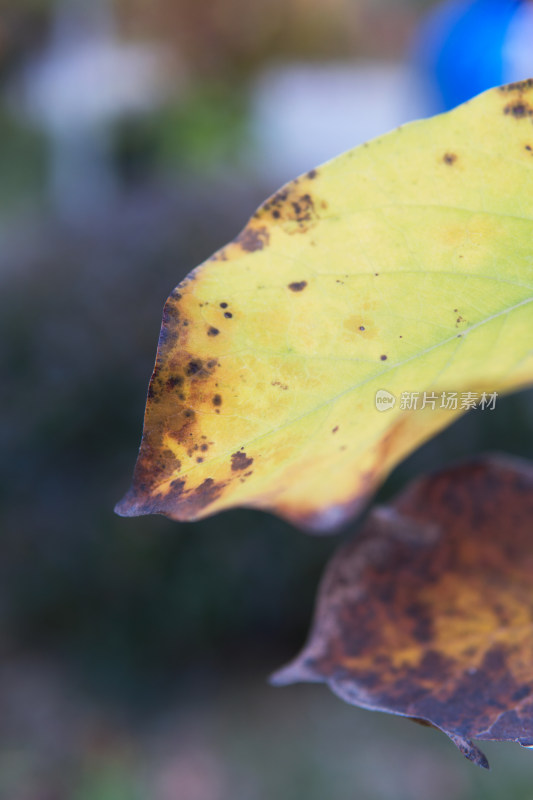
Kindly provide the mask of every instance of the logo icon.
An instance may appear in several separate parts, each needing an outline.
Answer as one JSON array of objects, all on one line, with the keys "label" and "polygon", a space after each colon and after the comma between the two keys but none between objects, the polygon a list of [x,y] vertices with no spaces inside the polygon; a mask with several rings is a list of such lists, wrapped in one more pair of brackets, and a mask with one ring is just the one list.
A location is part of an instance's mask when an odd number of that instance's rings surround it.
[{"label": "logo icon", "polygon": [[382,412],[387,411],[391,409],[395,406],[396,402],[396,396],[388,391],[386,390],[377,390],[375,397],[375,406],[378,411]]}]

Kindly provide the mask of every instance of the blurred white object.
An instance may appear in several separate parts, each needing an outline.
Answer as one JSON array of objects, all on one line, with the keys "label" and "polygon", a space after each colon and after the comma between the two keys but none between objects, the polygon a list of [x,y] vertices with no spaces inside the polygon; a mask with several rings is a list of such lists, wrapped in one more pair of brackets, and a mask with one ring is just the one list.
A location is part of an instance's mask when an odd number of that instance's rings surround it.
[{"label": "blurred white object", "polygon": [[51,188],[54,199],[61,210],[69,214],[95,206],[111,198],[114,188],[114,175],[109,156],[111,124],[125,115],[147,113],[163,103],[170,93],[170,58],[159,46],[122,43],[115,38],[111,12],[104,0],[94,0],[90,6],[82,5],[74,0],[65,0],[57,8],[54,28],[47,49],[27,67],[12,90],[12,105],[18,113],[46,131],[51,142]]},{"label": "blurred white object", "polygon": [[256,147],[256,167],[265,176],[277,182],[287,180],[369,139],[382,134],[410,120],[425,116],[427,112],[426,89],[419,76],[405,64],[369,61],[344,64],[303,64],[280,66],[263,72],[252,89],[252,132]]},{"label": "blurred white object", "polygon": [[519,5],[510,22],[504,46],[503,56],[504,68],[504,81],[511,82],[533,77],[533,2],[527,2]]},{"label": "blurred white object", "polygon": [[80,44],[63,43],[48,52],[42,60],[30,68],[26,76],[24,97],[26,114],[47,127],[50,131],[74,131],[101,126],[127,113],[140,113],[152,110],[164,100],[168,93],[167,72],[164,68],[165,60],[161,51],[151,46],[127,44],[95,37]]}]

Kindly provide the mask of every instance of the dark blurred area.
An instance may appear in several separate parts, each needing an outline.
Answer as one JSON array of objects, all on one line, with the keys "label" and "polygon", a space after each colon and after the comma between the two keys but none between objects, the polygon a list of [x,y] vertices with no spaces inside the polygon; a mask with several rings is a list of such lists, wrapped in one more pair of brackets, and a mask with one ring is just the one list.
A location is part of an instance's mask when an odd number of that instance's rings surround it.
[{"label": "dark blurred area", "polygon": [[[499,775],[483,776],[461,760],[444,738],[409,723],[346,707],[318,686],[274,691],[264,683],[269,673],[294,654],[305,637],[319,575],[339,538],[312,538],[265,514],[237,510],[190,526],[155,517],[123,521],[111,510],[128,485],[140,437],[146,388],[153,362],[164,299],[186,273],[239,231],[260,201],[280,183],[345,149],[410,119],[454,105],[453,77],[446,65],[468,50],[468,16],[491,43],[456,79],[471,94],[503,79],[522,78],[531,60],[531,3],[485,2],[440,5],[414,0],[211,0],[89,0],[1,0],[0,5],[0,351],[1,396],[0,521],[0,799],[19,800],[123,800],[262,800],[268,798],[420,798],[529,797],[533,771],[530,754],[516,747],[486,748]],[[410,458],[390,478],[378,497],[384,501],[416,474],[488,448],[531,457],[533,430],[531,393],[498,400],[495,412],[469,415]]]}]

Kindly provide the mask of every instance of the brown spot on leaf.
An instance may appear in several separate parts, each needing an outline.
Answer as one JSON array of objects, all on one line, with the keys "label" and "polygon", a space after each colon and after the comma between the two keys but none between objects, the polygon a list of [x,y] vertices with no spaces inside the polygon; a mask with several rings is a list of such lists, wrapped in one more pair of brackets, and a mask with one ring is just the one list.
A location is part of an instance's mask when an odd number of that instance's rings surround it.
[{"label": "brown spot on leaf", "polygon": [[213,405],[218,406],[222,405],[222,398],[220,394],[215,394],[212,399]]},{"label": "brown spot on leaf", "polygon": [[450,165],[454,164],[457,159],[457,155],[453,153],[448,152],[444,154],[443,158],[443,162],[448,165]]},{"label": "brown spot on leaf", "polygon": [[212,326],[208,328],[208,336],[217,336],[220,332],[218,329]]},{"label": "brown spot on leaf", "polygon": [[194,359],[189,362],[187,366],[187,370],[186,371],[188,376],[192,376],[197,374],[197,373],[201,372],[202,368],[202,361],[198,359]]},{"label": "brown spot on leaf", "polygon": [[221,495],[227,484],[226,482],[217,482],[212,478],[208,478],[195,489],[185,495],[181,498],[180,507],[187,512],[188,517],[193,517],[216,500]]},{"label": "brown spot on leaf", "polygon": [[313,196],[311,192],[311,187],[315,178],[318,174],[316,170],[312,170],[302,179],[293,181],[274,194],[260,209],[257,215],[261,218],[273,219],[280,222],[283,229],[287,234],[304,233],[317,224],[320,216],[316,208],[325,208],[321,201]]},{"label": "brown spot on leaf", "polygon": [[[195,410],[211,402],[214,371],[220,367],[216,359],[205,361],[190,351],[188,341],[189,329],[183,327],[183,315],[187,313],[189,296],[184,293],[173,291],[165,305],[162,328],[155,367],[150,383],[146,408],[144,432],[131,489],[117,508],[118,513],[128,516],[146,513],[163,513],[173,516],[174,510],[184,502],[193,488],[187,488],[178,472],[191,466],[188,459],[196,459],[195,442],[202,420]],[[178,313],[178,303],[184,308]],[[170,448],[169,439],[174,443]]]},{"label": "brown spot on leaf", "polygon": [[175,375],[168,378],[166,382],[166,386],[167,390],[171,391],[177,387],[175,386],[181,386],[183,383],[183,377],[179,375]]},{"label": "brown spot on leaf", "polygon": [[518,92],[522,92],[527,90],[533,88],[533,79],[530,78],[525,80],[509,83],[498,88],[503,93]]},{"label": "brown spot on leaf", "polygon": [[263,226],[258,228],[252,227],[245,228],[242,232],[235,240],[245,252],[254,252],[258,250],[262,250],[265,246],[269,244],[270,235],[266,227]]},{"label": "brown spot on leaf", "polygon": [[253,463],[254,458],[248,458],[245,452],[239,451],[231,455],[231,467],[232,471],[238,471],[246,469]]},{"label": "brown spot on leaf", "polygon": [[223,262],[228,260],[228,256],[226,250],[226,248],[223,248],[213,254],[210,258],[209,261],[216,262],[221,261]]},{"label": "brown spot on leaf", "polygon": [[303,291],[306,287],[307,285],[307,281],[300,281],[298,282],[293,282],[288,285],[288,287],[291,291],[295,292],[299,292]]},{"label": "brown spot on leaf", "polygon": [[517,119],[521,119],[533,115],[533,108],[527,103],[521,99],[516,100],[507,104],[504,109],[504,113],[507,115],[511,115]]}]

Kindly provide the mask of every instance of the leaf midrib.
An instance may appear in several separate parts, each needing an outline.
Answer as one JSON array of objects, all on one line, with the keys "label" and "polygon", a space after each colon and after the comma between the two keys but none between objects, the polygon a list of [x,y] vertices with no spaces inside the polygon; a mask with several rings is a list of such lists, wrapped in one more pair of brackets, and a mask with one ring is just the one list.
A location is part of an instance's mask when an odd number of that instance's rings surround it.
[{"label": "leaf midrib", "polygon": [[[266,432],[246,441],[240,444],[248,447],[292,425],[334,403],[344,396],[366,384],[371,382],[433,351],[452,342],[460,336],[463,339],[472,331],[496,319],[512,312],[533,302],[533,296],[518,303],[503,309],[466,328],[459,334],[455,334],[403,360],[390,365],[385,369],[357,383],[350,386],[318,405]],[[206,459],[201,466],[204,467],[211,462],[215,462],[226,457],[235,450],[235,446],[218,454],[213,459]],[[201,467],[194,465],[187,469],[179,472],[180,477],[186,475]],[[196,413],[202,415],[201,409],[195,409]],[[237,415],[225,415],[229,416],[239,416]]]}]

